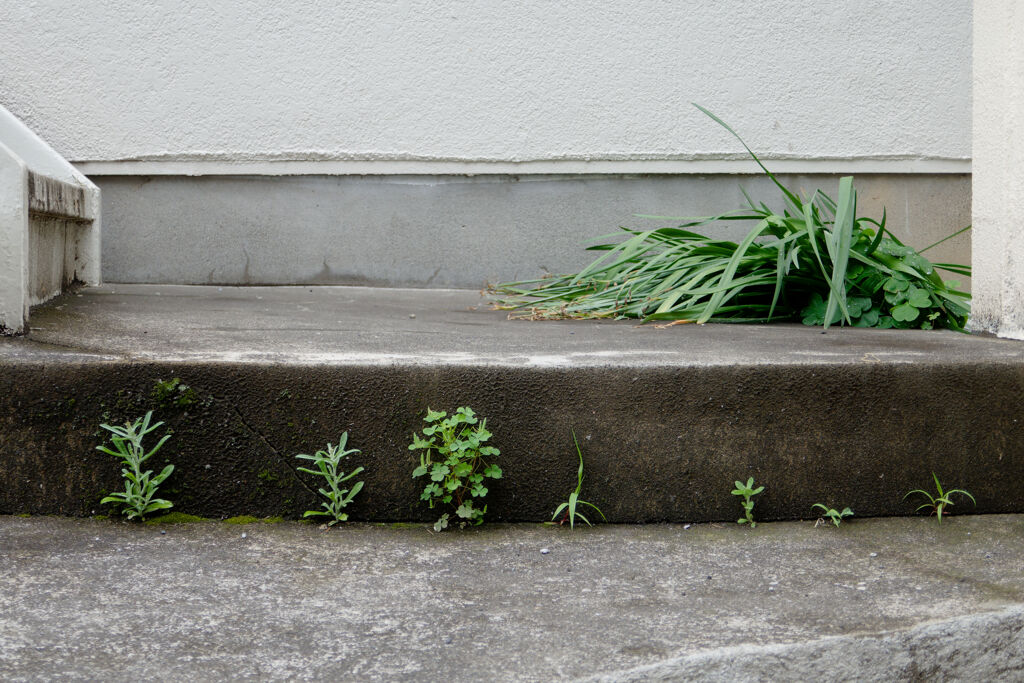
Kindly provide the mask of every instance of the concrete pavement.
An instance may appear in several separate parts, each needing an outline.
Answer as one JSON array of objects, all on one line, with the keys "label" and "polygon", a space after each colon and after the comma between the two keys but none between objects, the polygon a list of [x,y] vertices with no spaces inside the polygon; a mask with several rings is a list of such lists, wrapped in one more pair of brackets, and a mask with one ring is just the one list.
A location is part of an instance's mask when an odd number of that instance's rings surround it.
[{"label": "concrete pavement", "polygon": [[927,519],[855,519],[837,529],[806,522],[770,523],[750,529],[733,524],[609,526],[575,530],[537,525],[487,525],[470,531],[435,534],[423,526],[347,525],[328,531],[300,523],[233,525],[215,522],[180,525],[144,525],[80,519],[0,517],[0,678],[7,680],[417,680],[488,681],[608,680],[1022,680],[1024,664],[1024,517],[990,515]]}]

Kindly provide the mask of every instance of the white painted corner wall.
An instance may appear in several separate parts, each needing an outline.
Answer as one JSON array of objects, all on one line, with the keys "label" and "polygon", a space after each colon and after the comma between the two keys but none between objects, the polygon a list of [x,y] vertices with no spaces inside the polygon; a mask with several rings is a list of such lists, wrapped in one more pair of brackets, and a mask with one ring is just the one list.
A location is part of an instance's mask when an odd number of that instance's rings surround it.
[{"label": "white painted corner wall", "polygon": [[6,109],[0,105],[0,334],[18,334],[25,331],[30,307],[59,294],[64,285],[73,282],[100,284],[100,193],[98,188]]},{"label": "white painted corner wall", "polygon": [[974,330],[991,332],[1004,337],[1024,339],[1024,5],[1017,0],[974,0],[974,20],[980,39],[974,44],[973,159],[972,189],[973,197],[972,277],[973,295],[971,323]]},{"label": "white painted corner wall", "polygon": [[898,172],[968,173],[970,154],[971,6],[966,0],[879,0],[809,3],[805,0],[683,0],[463,2],[452,0],[311,0],[307,2],[159,0],[143,3],[40,1],[6,3],[0,23],[0,100],[66,157],[92,174],[371,173],[712,173],[753,171],[738,143],[689,104],[696,100],[735,125],[751,146],[789,173]]}]

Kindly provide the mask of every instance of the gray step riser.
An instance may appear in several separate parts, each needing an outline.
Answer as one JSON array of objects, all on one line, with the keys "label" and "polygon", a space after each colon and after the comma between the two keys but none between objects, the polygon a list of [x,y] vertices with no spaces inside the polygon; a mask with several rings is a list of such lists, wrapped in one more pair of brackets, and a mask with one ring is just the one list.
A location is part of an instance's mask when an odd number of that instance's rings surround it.
[{"label": "gray step riser", "polygon": [[[740,366],[558,369],[464,366],[335,366],[215,363],[117,362],[87,359],[58,368],[36,361],[9,361],[0,377],[0,514],[29,512],[83,515],[108,511],[98,502],[104,493],[120,488],[117,461],[99,452],[99,423],[137,417],[152,408],[176,433],[151,465],[173,462],[177,468],[162,490],[178,511],[207,516],[300,514],[318,503],[294,475],[295,453],[316,451],[348,429],[350,446],[363,450],[350,461],[365,466],[365,488],[351,508],[352,519],[397,520],[436,518],[417,501],[423,481],[410,478],[417,457],[406,448],[427,407],[450,410],[467,404],[488,420],[506,477],[490,487],[488,520],[545,520],[574,487],[577,463],[569,430],[578,434],[587,466],[582,498],[597,503],[614,522],[735,520],[741,509],[731,491],[733,479],[752,477],[768,487],[754,510],[759,519],[810,518],[813,502],[852,507],[861,516],[910,514],[915,506],[900,499],[911,488],[932,488],[931,471],[946,485],[970,490],[979,506],[958,503],[952,512],[1024,512],[1024,499],[1014,494],[1012,483],[1024,479],[1023,367],[995,363],[813,366]],[[197,392],[198,403],[186,409],[156,405],[150,396],[155,380],[178,377]]]}]

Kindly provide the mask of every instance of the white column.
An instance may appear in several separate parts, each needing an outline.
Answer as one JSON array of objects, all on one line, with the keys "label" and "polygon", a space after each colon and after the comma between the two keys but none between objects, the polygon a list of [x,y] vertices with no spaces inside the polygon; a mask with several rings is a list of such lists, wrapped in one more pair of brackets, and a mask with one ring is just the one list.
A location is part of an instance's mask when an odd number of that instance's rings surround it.
[{"label": "white column", "polygon": [[17,334],[23,332],[28,313],[27,283],[28,279],[28,244],[29,218],[28,171],[22,160],[6,147],[0,143],[0,334]]},{"label": "white column", "polygon": [[1019,0],[973,0],[973,151],[972,176],[973,192],[972,279],[973,301],[970,327],[974,330],[992,332],[1003,337],[1024,339],[1024,3]]}]

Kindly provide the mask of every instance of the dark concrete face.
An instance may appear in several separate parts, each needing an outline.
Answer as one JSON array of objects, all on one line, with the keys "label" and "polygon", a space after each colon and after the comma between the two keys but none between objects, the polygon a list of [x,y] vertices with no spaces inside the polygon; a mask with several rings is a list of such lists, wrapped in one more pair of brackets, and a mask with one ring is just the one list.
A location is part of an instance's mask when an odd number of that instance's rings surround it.
[{"label": "dark concrete face", "polygon": [[[752,476],[767,488],[754,509],[758,519],[809,518],[813,502],[852,507],[860,515],[909,514],[915,506],[901,499],[912,488],[932,489],[931,471],[946,485],[967,489],[977,497],[978,508],[958,504],[953,512],[1021,512],[1024,506],[1007,483],[1024,478],[1024,438],[1018,400],[1024,393],[1024,370],[1000,365],[868,365],[829,368],[734,367],[560,370],[495,368],[379,368],[99,361],[75,363],[21,363],[3,368],[0,403],[0,513],[53,513],[83,515],[107,511],[97,502],[107,492],[120,488],[118,462],[97,450],[100,422],[121,422],[152,410],[175,434],[150,465],[155,470],[172,461],[177,469],[161,490],[179,511],[206,516],[298,514],[317,507],[314,478],[294,473],[296,453],[312,453],[348,430],[350,446],[363,451],[350,457],[351,466],[364,465],[365,488],[351,507],[352,519],[423,520],[438,516],[418,503],[422,483],[410,478],[417,456],[407,448],[427,406],[449,410],[467,404],[487,419],[505,476],[489,487],[488,520],[545,520],[574,487],[577,463],[570,430],[578,435],[586,462],[583,498],[600,506],[611,522],[735,520],[739,501],[729,493],[733,480]],[[158,404],[151,394],[156,381],[178,377],[195,391],[196,402],[187,408]]]}]

